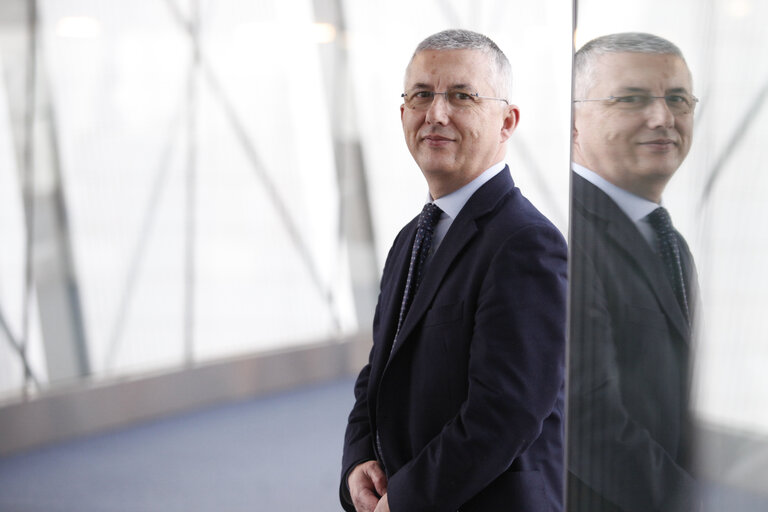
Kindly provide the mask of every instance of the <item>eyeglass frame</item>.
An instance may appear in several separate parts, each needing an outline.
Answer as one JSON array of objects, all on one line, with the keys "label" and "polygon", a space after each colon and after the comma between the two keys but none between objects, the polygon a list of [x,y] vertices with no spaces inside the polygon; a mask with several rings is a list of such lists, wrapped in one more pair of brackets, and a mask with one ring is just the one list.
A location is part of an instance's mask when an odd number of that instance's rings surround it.
[{"label": "eyeglass frame", "polygon": [[[647,94],[629,94],[621,96],[611,96],[603,98],[575,99],[571,101],[574,103],[600,101],[613,101],[615,105],[619,100],[632,97],[641,96],[648,99],[648,100],[665,99],[665,103],[672,113],[672,109],[666,100],[671,96],[678,96],[683,97],[683,95],[675,93],[659,96]],[[690,106],[690,110],[678,113],[678,115],[686,115],[692,113],[695,109],[696,105],[699,101],[699,99],[693,95],[690,95],[690,99],[692,103]],[[651,104],[650,101],[648,103],[638,110],[646,108]]]},{"label": "eyeglass frame", "polygon": [[[451,93],[465,94],[473,98],[501,101],[505,102],[507,105],[511,105],[507,99],[487,96],[481,96],[478,92],[471,93],[461,90],[450,90],[441,92],[424,90],[419,90],[414,92],[414,94],[419,93],[426,93],[430,94],[432,98],[430,102],[426,107],[427,110],[433,104],[435,95],[443,95],[444,99],[451,105],[453,106],[448,99],[447,95]],[[417,109],[408,105],[408,92],[401,93],[401,98],[403,98],[404,104],[413,110]]]}]

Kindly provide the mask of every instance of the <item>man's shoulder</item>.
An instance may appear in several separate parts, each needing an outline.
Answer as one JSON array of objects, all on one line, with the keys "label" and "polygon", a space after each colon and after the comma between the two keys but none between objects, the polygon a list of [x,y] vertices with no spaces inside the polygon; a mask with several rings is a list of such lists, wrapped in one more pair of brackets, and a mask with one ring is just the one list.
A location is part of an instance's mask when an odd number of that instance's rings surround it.
[{"label": "man's shoulder", "polygon": [[596,186],[574,173],[573,178],[569,244],[569,248],[573,271],[587,272],[594,278],[592,273],[603,275],[606,281],[614,282],[616,275],[629,276],[641,273],[642,262],[653,257],[650,248],[635,224],[611,198]]},{"label": "man's shoulder", "polygon": [[614,209],[620,211],[617,204],[602,190],[597,186],[575,172],[572,172],[571,191],[571,196],[574,213],[585,212],[601,213],[605,215],[611,215]]},{"label": "man's shoulder", "polygon": [[497,254],[509,249],[519,252],[543,252],[566,259],[567,245],[564,234],[516,188],[507,193],[493,210],[484,215],[477,217],[472,228],[475,234],[472,242],[490,254]]},{"label": "man's shoulder", "polygon": [[605,232],[612,223],[616,230],[640,234],[633,222],[612,198],[597,186],[575,173],[572,173],[571,200],[571,239],[577,239],[582,236],[592,237]]},{"label": "man's shoulder", "polygon": [[531,201],[526,198],[519,188],[513,187],[500,204],[498,210],[489,219],[489,224],[497,223],[503,225],[505,229],[514,230],[529,228],[561,233],[552,221],[534,205]]}]

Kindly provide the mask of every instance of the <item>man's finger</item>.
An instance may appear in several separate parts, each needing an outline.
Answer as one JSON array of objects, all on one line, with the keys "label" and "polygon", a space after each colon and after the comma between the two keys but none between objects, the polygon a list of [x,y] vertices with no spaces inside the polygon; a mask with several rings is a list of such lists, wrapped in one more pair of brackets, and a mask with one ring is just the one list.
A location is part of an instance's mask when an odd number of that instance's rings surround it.
[{"label": "man's finger", "polygon": [[366,474],[373,484],[375,489],[379,496],[383,496],[387,491],[387,478],[380,465],[376,462],[377,463],[372,464],[366,468]]},{"label": "man's finger", "polygon": [[379,498],[369,489],[363,488],[353,497],[353,504],[357,512],[373,512],[378,504]]},{"label": "man's finger", "polygon": [[373,511],[376,512],[390,512],[390,509],[388,503],[388,495],[384,494],[377,505],[375,510]]}]

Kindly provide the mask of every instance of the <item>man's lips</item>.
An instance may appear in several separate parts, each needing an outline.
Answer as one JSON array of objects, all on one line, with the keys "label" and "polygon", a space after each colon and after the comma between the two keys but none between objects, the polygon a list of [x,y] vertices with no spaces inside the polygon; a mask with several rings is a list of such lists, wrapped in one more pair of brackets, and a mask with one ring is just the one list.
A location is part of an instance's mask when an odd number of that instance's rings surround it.
[{"label": "man's lips", "polygon": [[439,146],[446,145],[454,140],[451,138],[435,134],[430,134],[422,137],[422,141],[429,145],[435,146]]},{"label": "man's lips", "polygon": [[648,141],[640,142],[640,145],[656,146],[660,147],[675,146],[678,144],[672,139],[666,138],[660,138],[658,139],[650,140]]}]

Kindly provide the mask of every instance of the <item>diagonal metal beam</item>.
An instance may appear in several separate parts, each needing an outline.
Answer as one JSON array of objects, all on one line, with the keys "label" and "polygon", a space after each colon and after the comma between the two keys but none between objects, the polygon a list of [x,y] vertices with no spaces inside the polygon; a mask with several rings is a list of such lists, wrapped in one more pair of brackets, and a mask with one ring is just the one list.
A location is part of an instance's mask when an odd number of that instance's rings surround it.
[{"label": "diagonal metal beam", "polygon": [[715,185],[721,177],[728,162],[745,138],[744,136],[752,125],[768,97],[768,81],[766,81],[755,97],[749,104],[745,112],[712,168],[706,174],[707,178],[706,183],[702,192],[699,205],[700,210],[706,208]]},{"label": "diagonal metal beam", "polygon": [[334,298],[332,289],[324,285],[313,260],[309,249],[292,217],[291,213],[286,204],[281,198],[279,192],[267,172],[245,128],[236,111],[222,89],[217,77],[207,62],[203,60],[203,71],[211,89],[215,92],[214,96],[218,101],[257,177],[260,181],[279,216],[290,239],[308,271],[312,282],[317,291],[329,306],[334,327],[337,331],[341,328],[337,312],[333,309]]},{"label": "diagonal metal beam", "polygon": [[[332,287],[328,287],[324,284],[307,244],[304,240],[296,224],[286,203],[281,197],[279,191],[269,175],[245,127],[232,103],[223,89],[221,83],[201,47],[197,46],[201,69],[213,93],[213,97],[217,100],[248,160],[256,176],[262,185],[286,232],[290,240],[307,270],[314,288],[328,306],[334,328],[337,332],[341,329],[339,316],[334,307],[335,300]],[[181,11],[173,0],[164,0],[177,23],[193,40],[193,44],[198,45],[195,41],[195,28],[192,23]]]},{"label": "diagonal metal beam", "polygon": [[[313,0],[314,20],[319,23],[329,23],[336,28],[337,34],[333,41],[317,46],[326,99],[329,110],[330,134],[333,141],[334,161],[338,194],[337,201],[339,214],[337,222],[335,272],[349,272],[358,329],[368,329],[372,323],[378,293],[379,271],[375,249],[373,217],[371,209],[369,185],[364,156],[364,146],[361,140],[354,91],[356,86],[351,71],[345,5],[343,0]],[[341,268],[342,254],[346,254],[345,269]]]},{"label": "diagonal metal beam", "polygon": [[135,293],[136,285],[143,263],[149,239],[151,235],[161,198],[166,189],[167,179],[170,172],[170,162],[181,127],[182,109],[180,105],[167,133],[169,134],[169,141],[161,155],[154,175],[154,179],[150,187],[151,193],[140,224],[139,234],[131,254],[128,270],[124,278],[116,315],[110,331],[104,365],[104,369],[108,370],[113,367],[119,351],[125,324]]},{"label": "diagonal metal beam", "polygon": [[10,346],[17,354],[23,367],[26,383],[31,381],[36,390],[40,391],[40,384],[29,363],[26,352],[26,348],[21,345],[20,341],[16,340],[5,318],[2,308],[0,308],[0,330],[5,336]]},{"label": "diagonal metal beam", "polygon": [[22,194],[26,220],[25,241],[24,283],[21,337],[18,344],[19,355],[25,368],[24,390],[32,375],[25,369],[29,368],[26,353],[29,338],[30,322],[30,307],[34,284],[34,235],[35,217],[34,184],[35,180],[33,154],[34,144],[35,104],[37,84],[37,0],[30,0],[27,5],[27,25],[26,29],[27,41],[26,94],[24,105],[24,126],[22,136]]},{"label": "diagonal metal beam", "polygon": [[[10,54],[21,63],[17,65],[19,75],[23,74],[24,80],[9,80],[11,95],[22,100],[10,104],[19,151],[19,168],[24,210],[25,232],[21,330],[17,342],[20,358],[25,359],[29,343],[32,303],[36,304],[47,366],[47,377],[50,382],[81,377],[89,373],[88,347],[85,333],[65,198],[60,156],[55,104],[43,71],[45,61],[40,44],[39,5],[36,0],[24,3],[24,28],[0,42],[7,43]],[[26,373],[23,390],[33,377]],[[21,44],[13,44],[17,37]]]}]

